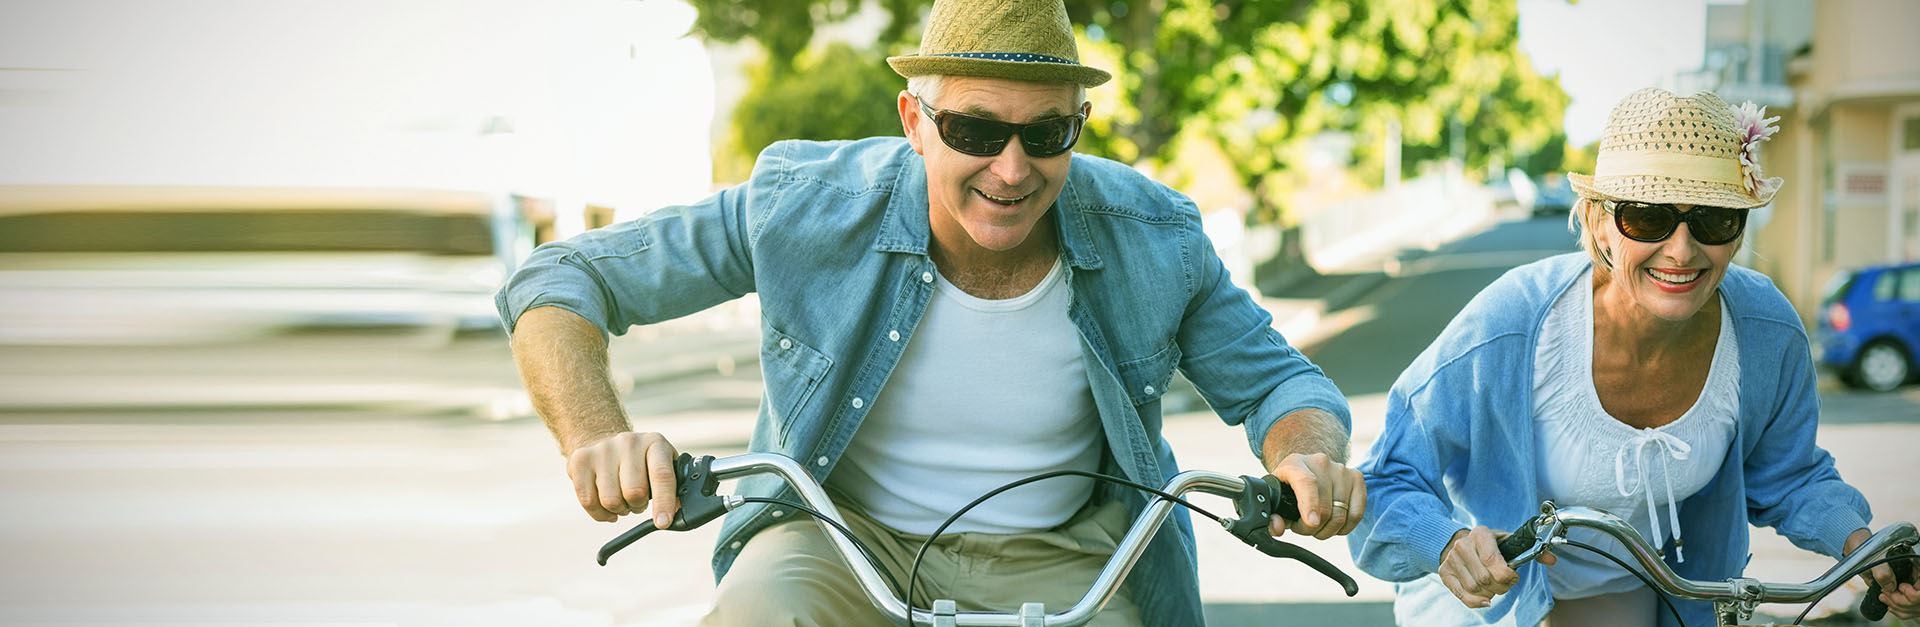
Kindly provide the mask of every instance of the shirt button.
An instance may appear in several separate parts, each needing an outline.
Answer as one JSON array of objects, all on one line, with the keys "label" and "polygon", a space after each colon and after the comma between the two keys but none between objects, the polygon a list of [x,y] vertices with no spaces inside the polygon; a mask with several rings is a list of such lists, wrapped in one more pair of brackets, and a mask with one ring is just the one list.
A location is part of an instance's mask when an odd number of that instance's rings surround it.
[{"label": "shirt button", "polygon": [[785,512],[781,510],[776,509],[771,512],[771,516],[775,518],[780,518],[784,516]]},{"label": "shirt button", "polygon": [[852,399],[851,404],[853,408],[858,409],[862,408],[864,405],[863,399],[857,397]]},{"label": "shirt button", "polygon": [[829,459],[825,456],[821,456],[816,459],[816,465],[824,467],[829,463]]},{"label": "shirt button", "polygon": [[1144,393],[1151,394],[1155,393],[1155,387],[1151,385],[1147,385],[1144,389]]},{"label": "shirt button", "polygon": [[901,336],[897,330],[890,330],[887,337],[891,341],[897,342]]},{"label": "shirt button", "polygon": [[729,548],[733,550],[738,550],[742,548],[742,543],[738,541],[730,543]]},{"label": "shirt button", "polygon": [[782,338],[779,342],[780,348],[784,350],[791,349],[792,345],[792,341],[787,338]]},{"label": "shirt button", "polygon": [[923,272],[921,276],[922,283],[931,283],[933,280],[933,276],[931,272]]}]

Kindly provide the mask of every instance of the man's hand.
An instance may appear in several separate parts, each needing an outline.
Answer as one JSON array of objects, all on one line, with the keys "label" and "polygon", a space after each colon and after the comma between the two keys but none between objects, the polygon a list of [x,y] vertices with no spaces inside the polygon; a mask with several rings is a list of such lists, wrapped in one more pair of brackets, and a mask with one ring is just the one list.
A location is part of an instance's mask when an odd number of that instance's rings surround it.
[{"label": "man's hand", "polygon": [[557,440],[581,507],[596,521],[612,522],[622,515],[644,511],[651,496],[660,496],[654,515],[656,526],[666,529],[678,507],[672,463],[678,451],[658,433],[633,433],[611,378],[604,331],[579,315],[558,307],[538,307],[521,314],[511,344],[515,360],[536,409]]},{"label": "man's hand", "polygon": [[657,497],[653,510],[655,525],[663,530],[669,526],[678,507],[673,463],[678,452],[669,441],[658,433],[636,433],[628,431],[616,434],[575,449],[567,455],[567,470],[580,505],[596,521],[613,522],[620,516],[645,511],[651,497]]},{"label": "man's hand", "polygon": [[[1880,600],[1888,606],[1888,613],[1904,620],[1920,618],[1920,585],[1913,582],[1902,583],[1896,580],[1889,564],[1881,564],[1871,569],[1862,577],[1871,583],[1878,583],[1881,589]],[[1852,533],[1845,542],[1844,553],[1850,555],[1862,544],[1871,537],[1871,532],[1864,527]]]},{"label": "man's hand", "polygon": [[1275,537],[1282,536],[1290,527],[1295,532],[1321,539],[1350,533],[1364,516],[1366,503],[1364,480],[1359,472],[1344,465],[1348,446],[1348,432],[1337,416],[1320,409],[1301,409],[1285,415],[1270,429],[1262,444],[1262,459],[1268,460],[1267,471],[1292,488],[1299,506],[1300,519],[1291,523],[1276,515],[1270,520],[1269,531]]},{"label": "man's hand", "polygon": [[1322,540],[1350,533],[1362,519],[1366,505],[1365,484],[1359,472],[1340,463],[1323,453],[1300,454],[1296,453],[1284,457],[1267,471],[1293,488],[1301,517],[1290,524],[1276,514],[1270,522],[1270,532],[1277,537],[1283,535],[1287,529]]}]

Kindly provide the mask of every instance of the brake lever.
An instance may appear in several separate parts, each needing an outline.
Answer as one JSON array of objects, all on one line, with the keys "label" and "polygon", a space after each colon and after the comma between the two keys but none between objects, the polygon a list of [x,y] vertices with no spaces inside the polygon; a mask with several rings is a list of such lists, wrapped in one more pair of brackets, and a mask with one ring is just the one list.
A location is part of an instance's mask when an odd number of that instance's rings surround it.
[{"label": "brake lever", "polygon": [[[1550,541],[1559,535],[1563,525],[1554,514],[1555,509],[1551,501],[1545,501],[1542,506],[1542,514],[1529,519],[1504,538],[1498,542],[1499,551],[1509,567],[1517,570],[1521,565],[1533,561],[1546,551]],[[1545,534],[1541,533],[1541,527],[1545,527]],[[1539,541],[1543,536],[1548,541]]]},{"label": "brake lever", "polygon": [[1298,504],[1291,487],[1270,474],[1263,477],[1242,476],[1244,487],[1235,500],[1236,519],[1223,521],[1225,529],[1236,538],[1269,556],[1297,560],[1341,585],[1347,596],[1355,596],[1358,591],[1357,583],[1348,575],[1316,554],[1296,545],[1276,539],[1268,531],[1271,516],[1278,515],[1287,520],[1299,519]]},{"label": "brake lever", "polygon": [[[685,531],[697,528],[725,514],[729,509],[726,498],[716,495],[719,482],[710,469],[714,456],[705,456],[695,459],[688,453],[681,453],[675,461],[676,492],[679,502],[679,507],[666,531]],[[612,555],[642,538],[661,529],[649,518],[605,544],[597,553],[597,563],[603,567]]]}]

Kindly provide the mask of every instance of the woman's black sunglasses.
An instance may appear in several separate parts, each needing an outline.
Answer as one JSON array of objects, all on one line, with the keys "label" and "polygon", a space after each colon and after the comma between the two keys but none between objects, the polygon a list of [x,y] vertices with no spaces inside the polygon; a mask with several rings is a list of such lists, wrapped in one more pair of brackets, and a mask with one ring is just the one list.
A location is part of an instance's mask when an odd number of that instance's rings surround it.
[{"label": "woman's black sunglasses", "polygon": [[961,153],[976,156],[995,156],[1002,152],[1011,138],[1017,134],[1025,151],[1030,157],[1039,158],[1051,157],[1067,152],[1076,144],[1085,116],[1081,113],[1021,124],[1000,121],[948,110],[935,110],[917,96],[914,97],[923,111],[932,121],[944,144]]},{"label": "woman's black sunglasses", "polygon": [[1686,223],[1693,238],[1702,245],[1723,245],[1738,239],[1742,233],[1749,210],[1697,205],[1689,211],[1680,211],[1674,204],[1654,204],[1629,201],[1604,201],[1607,211],[1613,215],[1615,224],[1622,234],[1635,241],[1657,243],[1669,238],[1681,222]]}]

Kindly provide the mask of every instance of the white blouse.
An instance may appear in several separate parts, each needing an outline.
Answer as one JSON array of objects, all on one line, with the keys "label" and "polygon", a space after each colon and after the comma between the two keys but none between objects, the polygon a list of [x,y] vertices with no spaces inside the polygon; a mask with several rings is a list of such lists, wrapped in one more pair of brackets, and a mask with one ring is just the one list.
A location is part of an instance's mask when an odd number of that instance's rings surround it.
[{"label": "white blouse", "polygon": [[[1546,318],[1535,353],[1534,410],[1539,494],[1561,506],[1583,506],[1607,511],[1627,521],[1657,547],[1665,547],[1658,506],[1664,504],[1677,560],[1685,562],[1676,504],[1701,490],[1717,473],[1733,440],[1738,408],[1739,360],[1732,322],[1723,302],[1720,330],[1706,382],[1699,398],[1679,419],[1657,428],[1637,429],[1609,415],[1600,402],[1592,374],[1594,330],[1592,271],[1558,298]],[[1556,598],[1579,598],[1631,590],[1643,584],[1616,564],[1586,550],[1570,547],[1554,551],[1559,563],[1547,568],[1551,590]],[[1568,538],[1601,548],[1633,565],[1630,556],[1619,542],[1594,530],[1574,529]]]}]

